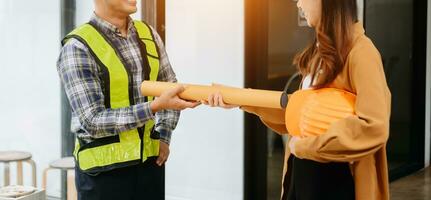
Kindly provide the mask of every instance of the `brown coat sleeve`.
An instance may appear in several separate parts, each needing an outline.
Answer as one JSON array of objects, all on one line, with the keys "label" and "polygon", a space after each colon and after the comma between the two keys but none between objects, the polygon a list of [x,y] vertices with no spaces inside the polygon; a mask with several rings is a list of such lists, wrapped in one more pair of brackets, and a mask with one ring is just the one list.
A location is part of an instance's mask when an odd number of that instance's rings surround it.
[{"label": "brown coat sleeve", "polygon": [[285,124],[285,119],[284,114],[285,116],[285,110],[283,109],[277,109],[265,108],[253,107],[243,106],[240,108],[246,112],[259,116],[261,120],[266,126],[270,128],[274,131],[279,134],[287,134],[287,132]]},{"label": "brown coat sleeve", "polygon": [[344,73],[347,78],[350,82],[352,89],[357,95],[355,106],[356,110],[356,115],[337,122],[331,125],[326,134],[315,137],[309,137],[298,140],[295,146],[295,155],[302,158],[324,162],[338,161],[339,162],[349,162],[358,160],[374,153],[384,146],[388,139],[389,135],[389,126],[391,95],[387,85],[380,54],[371,42],[368,39],[361,42],[354,47],[349,55],[347,69],[349,73]]},{"label": "brown coat sleeve", "polygon": [[281,135],[286,134],[287,134],[287,129],[285,124],[277,124],[266,121],[264,119],[260,118],[263,123],[272,130],[277,133]]}]

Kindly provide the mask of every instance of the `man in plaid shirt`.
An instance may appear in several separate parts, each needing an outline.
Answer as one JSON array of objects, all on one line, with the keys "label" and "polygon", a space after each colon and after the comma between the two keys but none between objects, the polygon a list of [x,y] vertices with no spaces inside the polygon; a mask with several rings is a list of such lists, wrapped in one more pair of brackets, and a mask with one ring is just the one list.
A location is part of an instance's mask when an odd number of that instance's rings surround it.
[{"label": "man in plaid shirt", "polygon": [[[198,103],[185,101],[176,96],[184,90],[182,86],[166,92],[151,102],[146,102],[145,98],[140,94],[140,84],[144,81],[143,74],[146,69],[140,49],[139,37],[133,21],[129,16],[137,11],[135,0],[95,0],[95,12],[90,21],[120,54],[125,67],[131,72],[133,81],[132,85],[133,97],[135,104],[125,108],[115,109],[106,108],[104,102],[105,96],[104,92],[101,67],[91,53],[87,45],[76,39],[72,38],[62,48],[57,65],[58,72],[72,108],[72,130],[83,144],[87,144],[110,137],[115,136],[122,132],[143,127],[148,120],[155,120],[155,132],[159,134],[160,140],[159,156],[155,158],[150,158],[145,162],[138,165],[130,166],[96,174],[86,174],[76,167],[76,183],[79,199],[164,199],[164,165],[169,155],[169,146],[171,135],[177,124],[180,114],[180,110],[197,107]],[[160,65],[157,81],[176,82],[176,76],[170,65],[162,40],[154,29],[151,29],[159,51]]]}]

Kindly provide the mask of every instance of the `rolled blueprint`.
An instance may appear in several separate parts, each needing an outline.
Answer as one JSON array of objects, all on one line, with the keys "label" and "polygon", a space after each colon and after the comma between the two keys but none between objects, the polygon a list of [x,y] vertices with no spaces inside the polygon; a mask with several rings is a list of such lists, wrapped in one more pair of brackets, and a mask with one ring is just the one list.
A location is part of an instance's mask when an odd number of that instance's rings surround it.
[{"label": "rolled blueprint", "polygon": [[187,89],[179,95],[180,98],[191,101],[196,101],[207,100],[209,95],[219,92],[222,94],[224,102],[228,104],[243,106],[249,106],[269,108],[281,108],[280,103],[280,99],[283,92],[266,90],[246,89],[223,86],[206,86],[202,85],[182,84],[163,82],[148,81],[144,81],[141,86],[141,91],[142,95],[147,96],[154,96],[158,97],[165,91],[174,88],[179,85],[182,85]]}]

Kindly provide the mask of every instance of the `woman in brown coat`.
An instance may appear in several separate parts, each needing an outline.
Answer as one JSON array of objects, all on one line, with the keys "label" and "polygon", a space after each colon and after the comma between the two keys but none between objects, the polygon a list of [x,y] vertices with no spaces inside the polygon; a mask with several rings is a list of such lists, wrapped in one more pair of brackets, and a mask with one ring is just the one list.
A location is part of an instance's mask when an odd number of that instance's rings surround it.
[{"label": "woman in brown coat", "polygon": [[[389,135],[389,125],[391,102],[391,95],[387,85],[380,54],[372,42],[364,33],[363,25],[358,21],[356,0],[298,0],[297,7],[303,11],[310,27],[314,28],[316,37],[310,46],[296,56],[295,63],[303,76],[302,89],[336,88],[350,92],[356,95],[355,109],[356,115],[340,120],[332,124],[325,134],[301,138],[291,137],[288,147],[286,148],[282,198],[291,200],[298,199],[312,200],[317,199],[343,199],[374,200],[389,199],[387,159],[386,158],[386,145]],[[284,117],[284,110],[268,109],[259,109],[251,107],[241,107],[245,111],[258,115],[267,126],[281,134],[287,134]],[[225,105],[220,93],[209,96],[207,104],[228,108],[235,107],[231,105]]]}]

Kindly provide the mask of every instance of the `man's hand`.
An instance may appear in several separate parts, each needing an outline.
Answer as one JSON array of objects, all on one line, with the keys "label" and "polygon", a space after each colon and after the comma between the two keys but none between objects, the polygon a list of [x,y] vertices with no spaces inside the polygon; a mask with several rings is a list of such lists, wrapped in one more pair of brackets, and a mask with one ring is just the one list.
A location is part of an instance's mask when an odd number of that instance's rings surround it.
[{"label": "man's hand", "polygon": [[186,101],[178,97],[180,96],[177,96],[185,90],[184,86],[179,86],[175,88],[167,91],[161,94],[161,96],[157,98],[152,102],[150,106],[153,113],[155,113],[161,110],[168,110],[166,109],[175,110],[183,110],[187,108],[194,108],[201,104],[200,102],[194,102]]},{"label": "man's hand", "polygon": [[169,145],[166,143],[162,141],[160,141],[159,150],[159,155],[156,162],[157,165],[161,166],[166,163],[167,160],[169,156],[170,152]]}]

